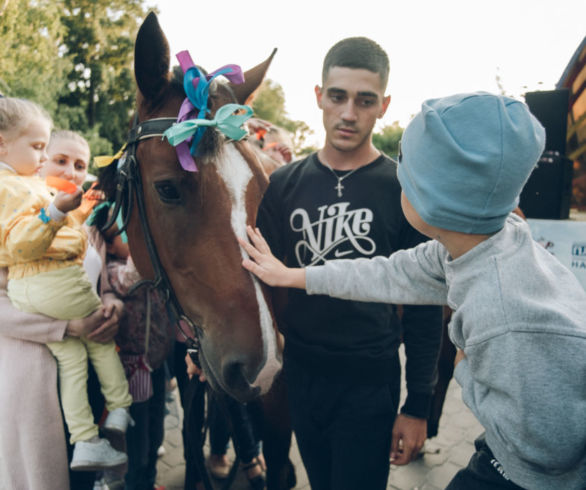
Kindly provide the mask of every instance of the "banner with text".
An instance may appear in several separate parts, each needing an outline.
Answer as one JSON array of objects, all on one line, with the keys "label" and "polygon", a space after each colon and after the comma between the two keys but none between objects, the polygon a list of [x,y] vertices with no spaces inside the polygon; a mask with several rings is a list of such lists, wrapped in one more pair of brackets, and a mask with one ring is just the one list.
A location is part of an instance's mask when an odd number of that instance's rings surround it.
[{"label": "banner with text", "polygon": [[563,264],[573,272],[586,291],[586,222],[569,220],[552,220],[528,219],[533,238],[543,246],[559,260]]}]

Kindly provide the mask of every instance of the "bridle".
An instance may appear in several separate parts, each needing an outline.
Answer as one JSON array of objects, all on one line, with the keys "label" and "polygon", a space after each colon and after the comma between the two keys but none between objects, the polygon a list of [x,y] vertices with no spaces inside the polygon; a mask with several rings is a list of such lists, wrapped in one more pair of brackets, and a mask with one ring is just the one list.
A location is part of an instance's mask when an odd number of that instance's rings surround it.
[{"label": "bridle", "polygon": [[[157,249],[151,233],[146,213],[146,207],[142,179],[136,156],[136,151],[139,143],[144,140],[156,137],[162,138],[164,132],[178,120],[174,117],[166,117],[150,119],[139,123],[137,113],[128,136],[123,156],[118,161],[118,165],[116,181],[116,191],[112,214],[102,230],[110,228],[116,221],[120,212],[122,217],[122,224],[117,231],[117,235],[126,230],[131,216],[134,199],[136,200],[139,219],[155,278],[151,280],[143,279],[132,287],[131,292],[142,286],[147,286],[152,289],[156,288],[162,293],[172,318],[177,325],[185,340],[190,355],[199,368],[199,327],[187,316],[178,300],[164,268],[161,263]],[[192,334],[184,332],[182,322],[186,323]]]},{"label": "bridle", "polygon": [[[200,343],[198,327],[185,313],[175,294],[174,290],[161,263],[157,249],[151,234],[147,218],[142,179],[136,156],[136,151],[139,143],[144,140],[156,137],[162,138],[164,132],[178,120],[174,117],[153,118],[139,123],[137,113],[127,139],[124,155],[118,160],[116,191],[112,214],[102,230],[110,228],[116,222],[119,212],[122,216],[122,224],[115,233],[119,234],[127,229],[135,197],[140,222],[155,278],[151,280],[141,280],[132,287],[129,293],[144,285],[152,289],[156,288],[163,293],[169,312],[184,337],[188,353],[195,364],[201,369],[199,358]],[[195,444],[195,461],[206,490],[214,490],[205,463],[203,449],[206,427],[202,423],[202,428],[195,431],[199,439]],[[192,433],[192,407],[202,403],[206,385],[198,383],[190,383],[190,395],[186,396],[188,401],[184,407],[185,413],[190,414],[186,418],[186,433]],[[229,488],[234,481],[240,457],[236,456],[236,460],[223,488]],[[180,321],[185,322],[191,331],[192,335],[184,331]],[[228,420],[230,416],[221,402],[219,404]]]}]

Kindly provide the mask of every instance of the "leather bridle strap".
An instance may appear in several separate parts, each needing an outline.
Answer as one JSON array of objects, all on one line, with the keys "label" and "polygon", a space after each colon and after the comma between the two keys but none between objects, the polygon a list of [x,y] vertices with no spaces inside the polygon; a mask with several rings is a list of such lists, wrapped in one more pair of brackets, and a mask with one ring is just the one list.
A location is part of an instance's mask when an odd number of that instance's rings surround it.
[{"label": "leather bridle strap", "polygon": [[[195,324],[185,313],[175,294],[161,261],[148,224],[142,179],[136,156],[136,150],[140,141],[157,137],[162,138],[164,131],[177,121],[174,117],[157,118],[138,123],[138,118],[136,114],[133,125],[129,133],[124,160],[119,162],[117,188],[113,216],[110,221],[104,226],[104,230],[112,225],[121,209],[123,210],[123,227],[117,232],[121,232],[127,227],[134,197],[136,200],[137,210],[145,242],[155,277],[151,280],[143,280],[134,285],[131,291],[146,284],[151,288],[157,288],[163,293],[167,306],[179,329],[185,338],[190,356],[199,367],[199,341],[198,328]],[[191,331],[192,336],[185,332],[181,321],[186,323]],[[126,202],[126,209],[122,209]]]}]

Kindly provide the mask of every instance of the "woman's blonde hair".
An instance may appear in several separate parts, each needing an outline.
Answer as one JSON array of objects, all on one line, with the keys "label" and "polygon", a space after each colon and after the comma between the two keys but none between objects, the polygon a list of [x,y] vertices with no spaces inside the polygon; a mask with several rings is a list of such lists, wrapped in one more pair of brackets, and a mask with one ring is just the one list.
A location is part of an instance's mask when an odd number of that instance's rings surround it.
[{"label": "woman's blonde hair", "polygon": [[46,120],[52,125],[52,118],[46,110],[37,104],[29,100],[9,97],[2,97],[0,100],[0,131],[20,134],[27,126],[31,121],[38,118],[42,118]]},{"label": "woman's blonde hair", "polygon": [[90,147],[88,142],[85,137],[84,137],[79,133],[74,131],[68,130],[56,130],[51,133],[50,141],[48,146],[50,147],[53,143],[59,140],[71,140],[79,143],[87,147],[89,152]]}]

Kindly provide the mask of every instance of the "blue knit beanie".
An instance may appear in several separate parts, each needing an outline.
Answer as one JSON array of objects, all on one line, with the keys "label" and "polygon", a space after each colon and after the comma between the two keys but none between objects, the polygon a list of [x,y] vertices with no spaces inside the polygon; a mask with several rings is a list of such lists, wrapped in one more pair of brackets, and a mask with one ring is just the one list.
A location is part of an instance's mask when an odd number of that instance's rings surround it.
[{"label": "blue knit beanie", "polygon": [[545,130],[523,103],[508,97],[480,92],[427,100],[422,105],[422,109],[405,129],[401,142],[401,151],[398,177],[403,191],[415,210],[427,224],[448,230],[478,234],[490,234],[501,229],[507,216],[518,205],[520,192],[545,148]]}]

